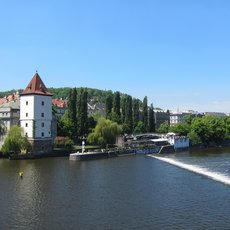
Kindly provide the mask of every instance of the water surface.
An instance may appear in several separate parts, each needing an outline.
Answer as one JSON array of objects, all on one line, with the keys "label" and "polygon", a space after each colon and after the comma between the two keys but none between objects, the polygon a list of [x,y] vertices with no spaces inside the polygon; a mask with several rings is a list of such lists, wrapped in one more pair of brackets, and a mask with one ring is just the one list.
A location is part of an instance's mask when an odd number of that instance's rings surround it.
[{"label": "water surface", "polygon": [[[92,161],[78,162],[70,161],[66,158],[51,158],[35,160],[19,161],[0,160],[0,219],[1,229],[228,229],[230,225],[229,215],[230,211],[230,187],[226,185],[150,157],[144,156],[134,156]],[[18,177],[18,171],[24,171],[23,180]]]}]

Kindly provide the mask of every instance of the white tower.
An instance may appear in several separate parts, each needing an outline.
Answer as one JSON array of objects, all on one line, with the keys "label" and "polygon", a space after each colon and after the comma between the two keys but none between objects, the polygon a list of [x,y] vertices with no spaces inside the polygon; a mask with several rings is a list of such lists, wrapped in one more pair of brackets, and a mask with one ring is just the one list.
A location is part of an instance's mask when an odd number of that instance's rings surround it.
[{"label": "white tower", "polygon": [[37,72],[36,72],[32,79],[28,85],[25,89],[20,95],[20,124],[28,138],[32,146],[32,153],[37,154],[51,152],[52,150],[52,94],[48,92],[47,88],[41,79]]}]

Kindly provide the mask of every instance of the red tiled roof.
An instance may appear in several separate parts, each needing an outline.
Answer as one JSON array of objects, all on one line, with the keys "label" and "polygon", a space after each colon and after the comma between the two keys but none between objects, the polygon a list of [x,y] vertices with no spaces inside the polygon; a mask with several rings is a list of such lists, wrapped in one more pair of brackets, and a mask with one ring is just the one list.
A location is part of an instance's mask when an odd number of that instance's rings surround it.
[{"label": "red tiled roof", "polygon": [[7,99],[5,98],[0,98],[0,104],[6,103],[7,101]]},{"label": "red tiled roof", "polygon": [[62,108],[66,107],[67,105],[67,100],[57,99],[52,99],[52,104],[57,107]]},{"label": "red tiled roof", "polygon": [[10,101],[14,100],[14,95],[9,95],[7,98],[8,101]]},{"label": "red tiled roof", "polygon": [[9,95],[4,97],[5,98],[0,98],[0,104],[2,104],[6,103],[16,100],[20,99],[19,98],[19,94],[16,93],[16,94]]},{"label": "red tiled roof", "polygon": [[45,85],[41,79],[37,72],[36,72],[32,79],[25,89],[20,95],[27,95],[34,94],[48,96],[52,96],[52,95],[47,89]]}]

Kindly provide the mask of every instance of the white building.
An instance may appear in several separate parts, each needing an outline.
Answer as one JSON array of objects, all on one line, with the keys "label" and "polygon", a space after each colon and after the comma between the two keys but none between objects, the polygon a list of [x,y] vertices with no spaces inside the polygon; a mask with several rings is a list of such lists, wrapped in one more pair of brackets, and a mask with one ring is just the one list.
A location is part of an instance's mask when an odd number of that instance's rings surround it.
[{"label": "white building", "polygon": [[44,153],[52,151],[52,145],[53,141],[52,136],[52,94],[48,92],[47,88],[41,79],[37,72],[36,73],[28,85],[25,89],[20,95],[20,124],[28,138],[32,146],[32,153]]},{"label": "white building", "polygon": [[179,150],[188,149],[189,147],[189,138],[186,136],[179,136],[174,133],[169,133],[167,134],[166,135],[166,136],[168,140],[171,145],[175,145],[174,146],[175,151]]},{"label": "white building", "polygon": [[200,114],[196,111],[190,110],[181,112],[177,111],[171,111],[170,116],[170,126],[172,126],[176,124],[181,122],[185,122],[185,116],[190,115],[198,116],[196,115]]},{"label": "white building", "polygon": [[176,113],[170,114],[170,126],[172,126],[178,123],[183,122],[184,122],[184,119],[185,115],[189,115],[186,113],[181,113],[183,112],[179,113]]}]

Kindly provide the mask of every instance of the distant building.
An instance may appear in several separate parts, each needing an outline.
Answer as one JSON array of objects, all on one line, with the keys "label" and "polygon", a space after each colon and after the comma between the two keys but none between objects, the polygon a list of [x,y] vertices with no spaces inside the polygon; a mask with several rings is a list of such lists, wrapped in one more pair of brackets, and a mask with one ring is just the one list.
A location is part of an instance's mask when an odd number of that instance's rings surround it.
[{"label": "distant building", "polygon": [[100,102],[95,103],[89,102],[87,103],[88,111],[88,116],[89,116],[95,113],[99,113],[103,116],[107,115],[106,114],[105,109],[105,104],[103,103],[98,103]]},{"label": "distant building", "polygon": [[170,114],[170,126],[172,126],[176,124],[181,122],[185,122],[185,116],[190,115],[192,115],[197,116],[199,113],[195,111],[191,110],[187,110],[189,111],[185,111],[181,112],[177,111],[178,112],[172,111]]},{"label": "distant building", "polygon": [[182,112],[180,113],[176,113],[170,114],[170,126],[172,126],[178,123],[186,121],[184,119],[184,117],[189,114],[186,113],[182,113]]},{"label": "distant building", "polygon": [[5,98],[0,98],[0,105],[3,104],[13,101],[15,101],[19,100],[20,95],[18,94],[20,93],[16,92],[14,94],[3,97]]},{"label": "distant building", "polygon": [[52,104],[54,107],[56,112],[56,116],[58,117],[62,117],[64,114],[67,108],[67,100],[65,99],[60,98],[62,99],[52,99]]},{"label": "distant building", "polygon": [[52,95],[47,89],[45,85],[38,74],[36,73],[25,89],[20,95],[20,125],[24,130],[25,134],[28,138],[28,139],[32,146],[32,153],[42,153],[51,152],[53,143],[52,130]]},{"label": "distant building", "polygon": [[229,116],[225,113],[217,112],[205,112],[205,116],[209,116],[220,117],[224,117]]},{"label": "distant building", "polygon": [[[54,107],[56,112],[56,116],[58,117],[62,117],[65,113],[66,110],[68,106],[68,100],[66,99],[52,99],[52,104]],[[91,116],[92,114],[99,113],[103,116],[107,115],[106,114],[105,111],[105,105],[106,104],[97,102],[97,103],[88,102],[87,105],[88,116]]]},{"label": "distant building", "polygon": [[0,104],[0,119],[2,122],[4,127],[5,133],[3,136],[0,136],[0,149],[8,132],[10,128],[11,127],[15,125],[19,125],[20,113],[20,103],[19,99],[16,100],[12,100],[9,102],[2,104]]}]

